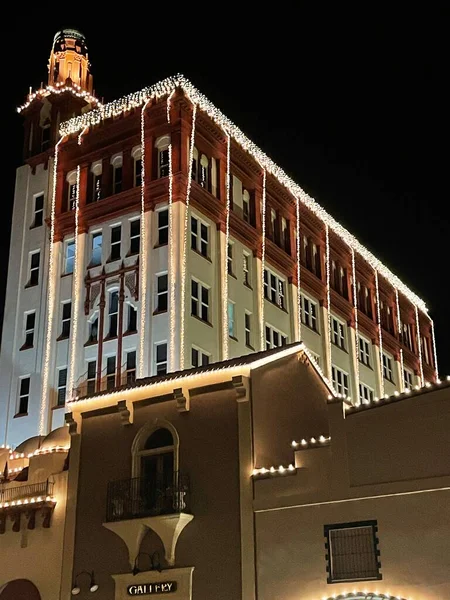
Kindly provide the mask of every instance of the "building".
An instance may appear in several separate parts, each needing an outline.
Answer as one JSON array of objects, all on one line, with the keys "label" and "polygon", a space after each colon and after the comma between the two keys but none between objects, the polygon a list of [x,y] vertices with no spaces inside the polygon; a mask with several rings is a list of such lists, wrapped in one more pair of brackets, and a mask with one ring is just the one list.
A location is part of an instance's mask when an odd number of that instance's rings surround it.
[{"label": "building", "polygon": [[182,76],[167,79],[151,87],[104,105],[94,97],[86,41],[79,31],[64,30],[56,35],[50,58],[48,86],[31,94],[20,109],[25,125],[24,164],[17,173],[0,370],[1,389],[0,432],[9,445],[62,426],[67,403],[76,398],[153,375],[208,364],[302,340],[338,393],[358,404],[438,380],[433,324],[422,301],[296,184]]}]

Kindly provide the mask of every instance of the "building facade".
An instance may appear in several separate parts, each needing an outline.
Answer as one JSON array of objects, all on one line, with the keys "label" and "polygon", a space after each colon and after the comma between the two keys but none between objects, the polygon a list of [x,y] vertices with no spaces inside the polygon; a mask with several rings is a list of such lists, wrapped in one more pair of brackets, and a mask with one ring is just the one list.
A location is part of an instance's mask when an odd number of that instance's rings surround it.
[{"label": "building facade", "polygon": [[25,163],[17,172],[0,375],[2,384],[0,431],[6,443],[15,444],[26,437],[44,433],[63,425],[65,408],[71,400],[144,377],[199,366],[302,340],[338,393],[357,404],[438,380],[433,324],[422,301],[315,202],[183,77],[172,78],[104,106],[93,95],[86,41],[78,31],[66,30],[56,35],[50,61],[48,86],[31,95],[20,111],[25,121]]}]

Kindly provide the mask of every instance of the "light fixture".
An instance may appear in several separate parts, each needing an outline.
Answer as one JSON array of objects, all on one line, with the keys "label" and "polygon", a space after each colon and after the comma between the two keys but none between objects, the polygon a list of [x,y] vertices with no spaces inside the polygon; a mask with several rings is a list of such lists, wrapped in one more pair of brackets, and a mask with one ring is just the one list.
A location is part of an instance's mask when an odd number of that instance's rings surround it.
[{"label": "light fixture", "polygon": [[161,567],[159,551],[156,551],[151,554],[144,552],[139,552],[135,559],[134,564],[132,571],[132,575],[136,575],[141,571],[138,565],[139,557],[143,555],[149,557],[151,565],[150,570],[156,570],[160,573],[162,571]]},{"label": "light fixture", "polygon": [[99,587],[95,580],[94,571],[90,572],[91,571],[81,571],[76,575],[71,593],[73,595],[77,595],[81,593],[81,588],[77,582],[78,578],[82,575],[87,574],[90,578],[89,591],[93,593],[97,591]]}]

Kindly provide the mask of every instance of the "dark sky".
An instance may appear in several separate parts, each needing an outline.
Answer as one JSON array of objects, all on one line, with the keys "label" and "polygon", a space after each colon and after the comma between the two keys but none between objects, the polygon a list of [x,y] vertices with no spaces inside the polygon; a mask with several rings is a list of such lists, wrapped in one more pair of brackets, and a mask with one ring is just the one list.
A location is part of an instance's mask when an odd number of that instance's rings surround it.
[{"label": "dark sky", "polygon": [[[34,88],[47,78],[46,67],[54,33],[62,27],[77,27],[86,34],[97,95],[108,101],[181,71],[274,160],[425,301],[436,324],[440,375],[450,374],[449,240],[450,236],[448,125],[448,70],[444,13],[422,7],[422,13],[372,11],[331,14],[324,3],[315,3],[315,14],[302,8],[302,3],[256,4],[247,17],[242,3],[236,10],[229,4],[199,4],[183,15],[174,4],[164,3],[163,8],[140,10],[137,4],[121,5],[117,14],[104,8],[102,19],[97,19],[87,9],[79,10],[77,18],[38,11],[26,21],[20,15],[7,26],[3,73],[9,85],[3,92],[3,141],[8,150],[4,172],[5,180],[0,236],[2,268],[1,286],[5,285],[15,170],[21,161],[22,125],[14,107],[22,103],[30,85]],[[0,304],[3,308],[4,289],[0,289]]]}]

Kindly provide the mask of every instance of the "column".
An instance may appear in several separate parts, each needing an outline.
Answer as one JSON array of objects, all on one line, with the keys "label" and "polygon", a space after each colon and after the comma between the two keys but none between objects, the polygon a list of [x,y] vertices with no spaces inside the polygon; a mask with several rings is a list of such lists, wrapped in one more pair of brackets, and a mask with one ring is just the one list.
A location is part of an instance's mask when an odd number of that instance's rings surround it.
[{"label": "column", "polygon": [[381,372],[382,372],[381,368],[379,347],[376,342],[376,340],[372,340],[373,356],[373,366],[375,377],[376,385],[375,396],[381,399],[382,395]]},{"label": "column", "polygon": [[359,383],[357,375],[358,371],[358,358],[356,355],[356,332],[350,321],[348,324],[348,335],[349,343],[348,348],[350,368],[351,390],[351,400],[353,405],[359,405]]},{"label": "column", "polygon": [[320,304],[320,308],[319,312],[320,316],[320,330],[322,333],[321,337],[322,343],[322,349],[323,363],[322,369],[324,374],[331,382],[332,378],[332,374],[330,370],[329,366],[332,361],[330,356],[331,352],[329,329],[328,311],[324,303],[321,299]]}]

